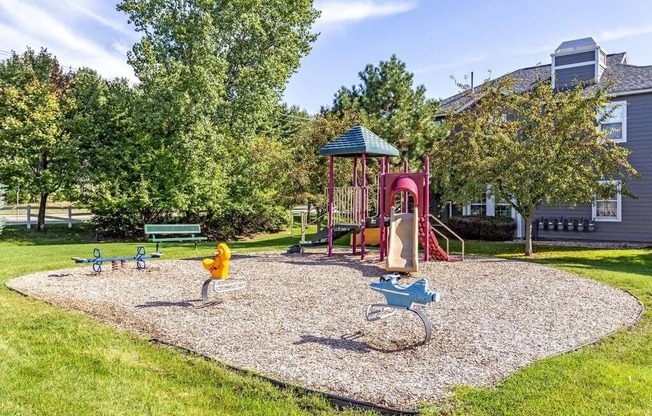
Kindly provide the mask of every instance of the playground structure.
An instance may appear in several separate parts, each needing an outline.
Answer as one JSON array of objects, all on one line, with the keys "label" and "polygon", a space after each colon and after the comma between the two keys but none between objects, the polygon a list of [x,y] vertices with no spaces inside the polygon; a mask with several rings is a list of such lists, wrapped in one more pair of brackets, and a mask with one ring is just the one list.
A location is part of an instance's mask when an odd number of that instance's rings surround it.
[{"label": "playground structure", "polygon": [[146,256],[145,247],[143,246],[138,246],[136,256],[118,257],[102,257],[100,248],[94,248],[93,253],[93,258],[88,259],[77,257],[73,257],[71,258],[75,263],[80,264],[92,263],[93,272],[102,273],[102,264],[106,262],[111,262],[113,271],[121,267],[125,267],[126,261],[136,261],[136,268],[139,270],[146,268],[146,259],[158,258],[162,256],[162,253],[156,252]]},{"label": "playground structure", "polygon": [[423,344],[427,343],[431,338],[432,330],[431,323],[420,307],[415,307],[415,303],[424,307],[432,302],[437,303],[440,299],[439,293],[429,290],[427,279],[421,279],[408,286],[402,286],[397,283],[400,276],[396,274],[383,275],[378,282],[373,282],[369,285],[371,289],[384,295],[386,300],[385,304],[377,303],[368,305],[366,312],[366,319],[369,321],[375,321],[385,319],[395,315],[397,309],[403,309],[415,313],[421,320],[424,325],[425,331],[425,336]]},{"label": "playground structure", "polygon": [[[447,251],[438,245],[437,234],[445,238],[444,234],[433,228],[430,223],[431,217],[458,239],[460,238],[436,218],[429,213],[429,158],[424,157],[424,172],[409,172],[407,161],[403,164],[403,172],[391,173],[389,158],[399,156],[399,151],[369,130],[361,126],[356,126],[320,149],[321,154],[329,157],[328,208],[328,224],[326,229],[315,235],[310,243],[302,242],[300,246],[324,244],[328,244],[328,257],[333,255],[333,241],[352,231],[352,254],[357,256],[357,238],[360,238],[360,256],[363,261],[366,254],[366,229],[373,225],[379,227],[380,259],[386,261],[387,271],[404,272],[418,272],[418,248],[420,243],[423,249],[423,260],[457,261],[462,259],[449,256]],[[353,187],[335,188],[334,183],[334,157],[353,158]],[[370,196],[367,184],[367,157],[377,157],[381,158],[377,197]],[[396,196],[400,196],[399,206],[396,210]],[[370,216],[373,211],[370,207],[376,208],[376,217]],[[360,176],[358,176],[358,158],[361,163]]]},{"label": "playground structure", "polygon": [[224,242],[217,245],[214,259],[207,258],[202,261],[202,266],[210,272],[211,277],[205,281],[202,287],[202,302],[208,302],[208,289],[212,283],[214,291],[219,294],[239,290],[245,289],[247,285],[247,278],[229,277],[228,272],[229,263],[231,256],[231,250]]}]

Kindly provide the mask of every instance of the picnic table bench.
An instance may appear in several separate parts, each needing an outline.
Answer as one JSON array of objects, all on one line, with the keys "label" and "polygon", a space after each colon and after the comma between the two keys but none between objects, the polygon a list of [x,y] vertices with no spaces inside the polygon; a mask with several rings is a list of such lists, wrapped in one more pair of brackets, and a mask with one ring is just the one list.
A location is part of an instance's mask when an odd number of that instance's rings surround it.
[{"label": "picnic table bench", "polygon": [[156,252],[158,252],[160,243],[165,242],[194,242],[195,249],[196,251],[198,242],[207,240],[207,237],[201,235],[201,226],[198,224],[146,224],[144,227],[144,232],[148,237],[148,242],[156,242]]}]

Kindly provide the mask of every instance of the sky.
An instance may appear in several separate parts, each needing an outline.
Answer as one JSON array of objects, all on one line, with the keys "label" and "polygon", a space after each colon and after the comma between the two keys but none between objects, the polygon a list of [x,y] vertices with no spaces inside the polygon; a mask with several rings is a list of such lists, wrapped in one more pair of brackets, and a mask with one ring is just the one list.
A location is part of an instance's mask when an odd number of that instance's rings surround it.
[{"label": "sky", "polygon": [[[462,82],[473,70],[476,81],[499,76],[519,68],[550,63],[550,55],[562,41],[592,36],[608,53],[627,52],[630,65],[652,65],[652,0],[550,0],[546,2],[525,0],[315,0],[315,5],[322,13],[312,30],[320,34],[310,54],[303,58],[300,69],[289,80],[284,96],[289,105],[297,105],[314,114],[322,106],[331,104],[335,92],[343,85],[349,87],[359,82],[358,73],[368,64],[376,64],[396,54],[414,74],[415,84],[424,84],[430,98],[445,98],[459,91],[451,76]],[[126,53],[140,38],[123,13],[116,11],[114,0],[0,0],[0,59],[10,51],[23,52],[27,46],[37,49],[43,46],[58,57],[62,65],[74,68],[90,66],[107,78],[125,77],[135,81],[132,69],[126,62]]]}]

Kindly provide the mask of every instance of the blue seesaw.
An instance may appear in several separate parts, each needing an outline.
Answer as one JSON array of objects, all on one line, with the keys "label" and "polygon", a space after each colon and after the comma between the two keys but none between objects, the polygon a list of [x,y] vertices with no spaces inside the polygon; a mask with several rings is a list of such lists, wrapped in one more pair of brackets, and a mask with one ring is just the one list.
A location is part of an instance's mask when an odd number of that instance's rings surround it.
[{"label": "blue seesaw", "polygon": [[158,258],[162,256],[162,253],[153,253],[149,255],[146,255],[144,246],[138,246],[136,256],[118,257],[102,257],[100,248],[94,248],[93,253],[93,258],[88,259],[76,257],[71,258],[74,262],[79,264],[92,263],[92,267],[94,272],[98,273],[102,272],[102,264],[105,262],[111,262],[113,269],[117,269],[119,265],[124,266],[125,261],[136,261],[136,266],[138,270],[146,268],[145,259]]},{"label": "blue seesaw", "polygon": [[383,294],[386,300],[384,304],[378,303],[369,305],[366,310],[366,319],[369,321],[381,320],[394,315],[397,309],[402,309],[410,311],[416,314],[420,318],[424,325],[426,334],[423,344],[427,343],[430,340],[432,332],[431,324],[427,317],[423,312],[422,308],[432,302],[439,302],[440,298],[439,293],[432,291],[428,289],[428,281],[425,279],[421,279],[408,286],[402,286],[397,283],[398,279],[400,278],[398,274],[389,274],[381,277],[379,281],[370,284],[371,289]]}]

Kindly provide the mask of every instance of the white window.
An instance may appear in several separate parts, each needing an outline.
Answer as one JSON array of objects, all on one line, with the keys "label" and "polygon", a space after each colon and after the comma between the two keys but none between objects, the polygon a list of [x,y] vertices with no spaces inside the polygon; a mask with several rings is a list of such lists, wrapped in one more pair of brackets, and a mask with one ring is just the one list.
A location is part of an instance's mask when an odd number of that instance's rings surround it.
[{"label": "white window", "polygon": [[470,204],[470,214],[468,215],[477,216],[486,216],[487,214],[487,206],[485,202],[483,201],[475,201]]},{"label": "white window", "polygon": [[487,206],[486,199],[479,198],[463,207],[463,215],[478,216],[487,216]]},{"label": "white window", "polygon": [[512,216],[512,209],[511,205],[507,202],[506,201],[502,201],[495,204],[495,216],[498,217],[504,217],[511,218]]},{"label": "white window", "polygon": [[593,205],[593,210],[592,214],[596,221],[605,222],[622,222],[622,200],[620,190],[620,181],[615,181],[617,188],[616,192],[610,197],[605,199],[596,197],[595,201]]},{"label": "white window", "polygon": [[600,128],[607,132],[607,137],[615,142],[620,143],[627,141],[627,101],[615,101],[606,106],[604,114],[609,114],[608,117],[601,121]]}]

